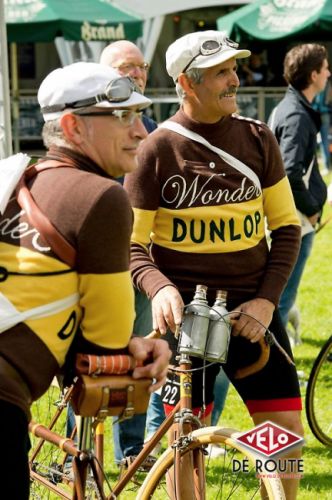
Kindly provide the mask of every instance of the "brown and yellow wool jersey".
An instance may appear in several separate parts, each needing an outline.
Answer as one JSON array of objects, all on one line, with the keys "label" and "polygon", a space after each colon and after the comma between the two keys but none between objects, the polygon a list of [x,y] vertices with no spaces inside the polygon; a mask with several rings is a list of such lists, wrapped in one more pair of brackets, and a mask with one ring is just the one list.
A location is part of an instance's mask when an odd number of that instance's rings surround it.
[{"label": "brown and yellow wool jersey", "polygon": [[[72,162],[77,168],[62,167],[41,171],[30,183],[31,194],[39,207],[51,222],[77,251],[76,265],[72,270],[54,253],[42,236],[30,223],[14,196],[10,201],[4,214],[0,219],[0,291],[20,313],[76,295],[76,302],[53,314],[27,319],[0,333],[0,355],[12,365],[26,382],[33,400],[40,396],[47,388],[58,368],[62,365],[78,328],[85,342],[94,348],[111,349],[121,349],[127,346],[132,330],[134,315],[134,301],[129,266],[129,246],[132,227],[132,213],[127,196],[121,185],[88,159],[65,148],[53,148],[49,156],[65,163]],[[20,406],[27,412],[27,405],[15,381],[0,379],[0,397]]]},{"label": "brown and yellow wool jersey", "polygon": [[[135,284],[152,298],[164,285],[173,284],[183,293],[192,293],[197,283],[206,284],[211,292],[221,288],[227,290],[231,299],[252,296],[265,298],[277,305],[282,291],[297,257],[300,231],[299,222],[292,195],[276,141],[266,124],[234,115],[225,117],[215,124],[200,123],[191,119],[180,109],[171,120],[202,136],[213,145],[220,148],[246,165],[260,179],[261,187],[256,186],[250,179],[223,160],[208,148],[172,131],[161,129],[153,131],[140,147],[138,170],[125,177],[125,186],[134,210],[134,228],[132,238],[131,268]],[[267,245],[267,231],[271,237],[271,246]]]}]

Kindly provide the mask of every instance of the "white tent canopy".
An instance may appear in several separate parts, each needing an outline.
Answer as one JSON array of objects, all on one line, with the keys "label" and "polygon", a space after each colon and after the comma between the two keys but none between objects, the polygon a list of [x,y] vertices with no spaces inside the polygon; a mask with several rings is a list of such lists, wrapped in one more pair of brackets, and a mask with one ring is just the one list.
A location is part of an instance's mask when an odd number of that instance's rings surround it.
[{"label": "white tent canopy", "polygon": [[136,14],[145,20],[143,30],[143,35],[141,43],[141,48],[147,61],[151,62],[162,28],[165,16],[168,14],[194,9],[210,7],[216,7],[246,4],[253,0],[206,0],[202,6],[202,0],[142,0],[108,0],[114,5],[132,14]]},{"label": "white tent canopy", "polygon": [[130,13],[138,14],[144,19],[148,19],[173,13],[193,9],[211,7],[213,6],[218,7],[225,5],[229,6],[232,5],[239,5],[249,3],[250,0],[207,0],[202,3],[202,0],[156,0],[111,0],[111,3],[119,7],[123,10],[127,10]]}]

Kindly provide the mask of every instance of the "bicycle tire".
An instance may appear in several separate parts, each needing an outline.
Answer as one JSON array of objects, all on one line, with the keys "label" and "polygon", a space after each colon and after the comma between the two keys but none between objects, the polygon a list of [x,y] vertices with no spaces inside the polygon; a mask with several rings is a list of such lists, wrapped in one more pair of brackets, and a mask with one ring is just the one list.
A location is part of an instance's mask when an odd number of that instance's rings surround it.
[{"label": "bicycle tire", "polygon": [[[70,463],[64,451],[55,445],[39,438],[31,434],[31,450],[29,454],[30,474],[30,498],[34,500],[55,500],[61,498],[72,498],[73,486],[73,475]],[[66,436],[67,412],[66,410],[67,404],[63,402],[63,395],[55,378],[47,392],[37,401],[32,406],[31,412],[33,421],[43,424],[45,427],[50,428],[52,420],[54,416],[54,408],[59,409],[60,415],[52,430],[62,436]],[[97,487],[88,469],[88,477],[86,485],[86,499],[93,499],[100,498],[97,491]],[[36,450],[40,443],[42,443],[38,452]]]},{"label": "bicycle tire", "polygon": [[[31,448],[29,456],[30,468],[30,498],[35,500],[44,499],[52,499],[59,498],[54,491],[52,492],[51,485],[55,486],[62,482],[63,472],[63,463],[65,458],[63,452],[55,446],[46,442],[42,443],[40,439],[31,434]],[[57,407],[61,399],[61,391],[55,379],[47,392],[37,401],[32,406],[31,411],[33,421],[40,422],[48,428],[54,413],[54,408]],[[65,420],[62,414],[53,429],[53,430],[61,435],[65,435]],[[35,450],[40,443],[41,449],[34,458]],[[45,486],[49,483],[50,487]],[[70,491],[69,485],[67,490]]]},{"label": "bicycle tire", "polygon": [[[251,471],[251,476],[243,472],[242,477],[231,470],[232,461],[235,455],[243,459],[248,459],[249,463],[255,464],[255,457],[253,453],[246,449],[234,439],[239,433],[233,429],[217,427],[207,427],[193,431],[190,435],[193,439],[189,447],[181,451],[182,456],[190,450],[205,447],[211,444],[217,444],[223,447],[226,453],[223,456],[213,460],[214,477],[209,478],[209,457],[205,460],[206,470],[206,481],[207,487],[206,498],[220,499],[231,498],[244,500],[247,498],[261,498],[260,491],[260,482],[257,478],[254,470]],[[174,449],[170,446],[160,457],[147,476],[137,495],[136,500],[158,499],[163,500],[170,498],[166,490],[166,485],[165,478],[168,471],[174,464]],[[267,494],[266,498],[273,500],[285,500],[285,496],[282,484],[280,479],[275,477],[265,477],[263,480]],[[210,478],[213,484],[209,485]]]},{"label": "bicycle tire", "polygon": [[306,414],[309,426],[315,437],[323,444],[332,448],[332,400],[330,396],[332,393],[332,335],[323,346],[314,363],[311,371],[307,387],[305,400]]}]

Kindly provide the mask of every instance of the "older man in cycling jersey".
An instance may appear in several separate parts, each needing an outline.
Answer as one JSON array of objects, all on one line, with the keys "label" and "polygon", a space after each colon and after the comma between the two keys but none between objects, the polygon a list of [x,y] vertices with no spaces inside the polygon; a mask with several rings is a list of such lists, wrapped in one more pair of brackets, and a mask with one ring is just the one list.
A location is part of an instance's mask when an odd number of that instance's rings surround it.
[{"label": "older man in cycling jersey", "polygon": [[122,187],[114,178],[135,170],[137,148],[147,134],[141,120],[141,111],[150,103],[127,77],[120,77],[115,70],[93,63],[76,63],[50,72],[39,88],[38,99],[45,122],[43,136],[47,151],[34,170],[30,178],[26,177],[26,187],[20,183],[17,196],[11,198],[0,219],[0,257],[1,261],[0,302],[1,312],[0,359],[0,403],[1,421],[0,438],[1,448],[6,455],[1,468],[1,478],[4,491],[11,491],[12,498],[26,499],[29,495],[29,482],[27,452],[29,447],[28,426],[30,404],[46,391],[58,369],[64,364],[66,355],[74,339],[82,352],[119,353],[129,351],[137,361],[148,363],[134,370],[134,378],[149,376],[156,380],[151,390],[163,384],[170,352],[165,341],[131,338],[134,316],[134,297],[129,269],[129,244],[132,227],[132,213],[127,196]]},{"label": "older man in cycling jersey", "polygon": [[[242,381],[234,378],[236,369],[251,362],[257,355],[258,343],[269,326],[287,351],[291,354],[289,343],[277,310],[280,295],[296,260],[299,246],[300,228],[292,195],[275,138],[264,123],[237,115],[236,93],[239,86],[236,59],[249,56],[251,52],[241,49],[222,32],[204,31],[186,35],[175,41],[166,51],[166,67],[176,85],[182,108],[174,116],[146,138],[139,151],[139,169],[126,177],[125,186],[134,208],[135,218],[132,240],[131,267],[135,285],[151,296],[154,326],[167,335],[175,355],[176,342],[170,333],[180,324],[184,305],[190,302],[197,284],[208,286],[208,300],[212,303],[219,288],[228,292],[228,309],[238,311],[231,314],[233,326],[228,359],[223,369],[245,402],[255,424],[271,420],[299,434],[303,432],[300,417],[301,399],[295,367],[288,363],[278,349],[273,347],[266,368]],[[200,370],[193,373],[193,406],[208,419],[213,405],[213,385],[217,368],[212,365],[203,381]],[[170,408],[176,403],[177,381],[167,380],[163,400]],[[296,497],[296,479],[285,480],[287,499]],[[266,224],[271,232],[271,247],[267,243]],[[201,359],[193,358],[193,367],[202,366]],[[297,450],[290,456],[298,457],[301,453]]]}]

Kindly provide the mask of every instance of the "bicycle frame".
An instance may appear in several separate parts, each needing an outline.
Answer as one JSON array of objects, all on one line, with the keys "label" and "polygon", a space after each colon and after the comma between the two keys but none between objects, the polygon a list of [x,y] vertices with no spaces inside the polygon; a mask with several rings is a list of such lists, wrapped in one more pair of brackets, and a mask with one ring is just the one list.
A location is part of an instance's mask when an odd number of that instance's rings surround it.
[{"label": "bicycle frame", "polygon": [[[66,394],[60,408],[58,408],[49,428],[34,422],[30,422],[29,431],[41,440],[34,451],[30,459],[30,471],[31,477],[43,484],[61,498],[79,500],[84,500],[84,493],[88,466],[90,466],[95,483],[101,498],[107,500],[115,498],[120,494],[161,439],[174,424],[174,439],[171,444],[175,451],[174,470],[175,491],[181,491],[181,451],[190,444],[186,436],[201,426],[199,419],[192,414],[192,386],[191,363],[189,355],[181,354],[177,368],[172,369],[179,373],[180,385],[180,400],[151,439],[144,446],[142,450],[125,472],[111,489],[112,493],[108,496],[105,495],[103,486],[104,474],[102,465],[103,455],[103,423],[99,423],[94,427],[95,447],[95,455],[87,441],[87,437],[91,434],[91,417],[82,418],[79,446],[70,438],[65,438],[52,431],[54,426],[70,399],[74,385],[69,389]],[[64,452],[63,465],[68,454],[73,457],[74,481],[68,478],[64,481],[68,483],[73,483],[73,494],[68,493],[33,470],[33,463],[45,441],[53,444]],[[205,499],[205,482],[204,445],[190,451],[193,465],[193,486],[196,498]],[[242,378],[262,368],[269,356],[269,346],[263,339],[260,343],[261,347],[261,355],[259,360],[249,367],[238,370],[238,378]],[[100,463],[96,466],[95,459]]]},{"label": "bicycle frame", "polygon": [[[107,498],[103,491],[103,473],[101,469],[96,467],[92,453],[88,448],[87,442],[83,442],[81,446],[77,447],[72,439],[63,437],[52,431],[54,426],[70,399],[73,387],[68,390],[60,407],[53,418],[49,428],[34,422],[30,422],[29,431],[41,439],[30,458],[31,476],[62,498],[84,500],[84,494],[87,466],[90,465],[101,498],[108,499],[117,497],[132,478],[138,469],[156,445],[175,422],[177,426],[175,441],[176,466],[175,471],[175,482],[177,491],[180,487],[180,456],[178,450],[184,436],[200,426],[198,419],[193,416],[191,399],[192,387],[190,368],[191,363],[188,355],[182,355],[180,360],[178,369],[180,381],[180,400],[151,439],[145,444],[142,450],[115,485],[112,485],[112,494]],[[70,496],[59,487],[33,471],[32,464],[45,441],[49,442],[62,449],[65,453],[74,457],[73,464],[75,478],[73,496]],[[197,456],[197,450],[193,452],[195,490],[205,494],[204,467],[202,456]],[[95,429],[96,445],[96,456],[102,466],[103,448],[103,423],[99,423]],[[87,431],[86,427],[90,418],[82,418],[82,432],[86,437]]]}]

